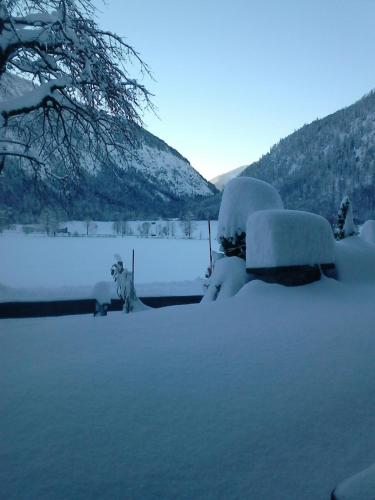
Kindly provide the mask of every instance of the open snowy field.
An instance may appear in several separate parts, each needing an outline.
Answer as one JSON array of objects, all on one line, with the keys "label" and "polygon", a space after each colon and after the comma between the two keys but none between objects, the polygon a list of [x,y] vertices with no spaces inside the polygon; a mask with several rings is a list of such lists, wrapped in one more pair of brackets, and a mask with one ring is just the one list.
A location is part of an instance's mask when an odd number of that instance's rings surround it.
[{"label": "open snowy field", "polygon": [[12,500],[119,498],[137,500],[243,500],[328,500],[331,491],[338,483],[375,462],[375,334],[374,285],[351,285],[326,279],[310,285],[290,288],[253,281],[234,298],[211,304],[173,307],[130,315],[115,312],[102,319],[89,316],[39,319],[2,320],[0,336],[0,480],[1,498]]},{"label": "open snowy field", "polygon": [[[355,236],[333,244],[338,281],[327,278],[305,286],[287,287],[254,280],[245,284],[234,297],[210,303],[148,310],[133,314],[111,313],[106,317],[80,316],[49,318],[0,320],[0,498],[12,500],[115,498],[138,500],[265,500],[328,500],[333,489],[348,478],[375,464],[375,332],[375,245]],[[133,246],[140,262],[147,262],[154,280],[193,278],[200,258],[205,269],[207,241],[122,238],[58,238],[5,236],[2,249],[8,248],[2,272],[21,276],[16,265],[31,263],[36,283],[30,278],[29,286],[52,286],[54,267],[64,263],[55,273],[66,287],[73,287],[87,277],[94,282],[100,280],[96,267],[108,273],[107,262],[117,250],[128,262]],[[372,496],[353,494],[349,500],[366,500]],[[181,266],[168,271],[176,257]]]},{"label": "open snowy field", "polygon": [[135,249],[135,281],[138,294],[202,294],[202,280],[209,262],[208,240],[178,239],[162,239],[127,237],[122,238],[84,237],[69,238],[65,237],[48,237],[40,235],[30,235],[26,236],[21,233],[6,233],[0,237],[0,285],[0,300],[11,300],[19,298],[32,299],[58,297],[83,297],[89,295],[95,283],[102,281],[111,281],[110,268],[114,261],[114,253],[121,254],[125,264],[130,269],[132,250]]}]

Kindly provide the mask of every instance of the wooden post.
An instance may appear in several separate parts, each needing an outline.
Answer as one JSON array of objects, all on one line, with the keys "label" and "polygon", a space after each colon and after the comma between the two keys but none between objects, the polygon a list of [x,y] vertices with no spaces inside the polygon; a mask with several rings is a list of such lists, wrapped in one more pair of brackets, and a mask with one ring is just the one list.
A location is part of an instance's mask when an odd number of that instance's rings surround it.
[{"label": "wooden post", "polygon": [[211,237],[211,222],[209,218],[208,219],[208,223],[209,241],[209,250],[210,268],[210,274],[211,274],[213,270],[212,267],[212,254]]},{"label": "wooden post", "polygon": [[135,252],[133,248],[132,253],[132,290],[131,295],[132,293],[132,299],[134,299],[134,281],[135,263]]}]

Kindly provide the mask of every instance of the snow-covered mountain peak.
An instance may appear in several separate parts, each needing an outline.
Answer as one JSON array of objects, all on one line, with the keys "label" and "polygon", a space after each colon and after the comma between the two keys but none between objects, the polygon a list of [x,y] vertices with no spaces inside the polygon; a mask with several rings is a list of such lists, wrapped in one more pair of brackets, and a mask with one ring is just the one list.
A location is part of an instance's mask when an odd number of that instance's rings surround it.
[{"label": "snow-covered mountain peak", "polygon": [[210,180],[211,183],[216,186],[217,189],[222,190],[223,190],[226,184],[232,179],[236,177],[241,174],[241,172],[248,166],[241,166],[237,168],[236,168],[225,173],[219,175]]}]

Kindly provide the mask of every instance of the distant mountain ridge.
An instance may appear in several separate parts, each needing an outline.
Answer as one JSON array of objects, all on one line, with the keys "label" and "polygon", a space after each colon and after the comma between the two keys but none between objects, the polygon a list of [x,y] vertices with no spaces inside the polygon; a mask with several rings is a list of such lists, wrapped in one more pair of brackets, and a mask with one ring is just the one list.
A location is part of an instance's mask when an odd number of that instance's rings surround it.
[{"label": "distant mountain ridge", "polygon": [[375,93],[371,92],[355,103],[324,118],[316,120],[293,133],[272,147],[270,151],[258,161],[248,166],[240,175],[256,177],[271,183],[278,189],[287,208],[302,209],[319,213],[331,220],[335,220],[340,203],[345,194],[352,199],[354,215],[359,222],[375,217]]},{"label": "distant mountain ridge", "polygon": [[226,184],[232,179],[239,175],[246,167],[247,166],[243,166],[236,168],[225,173],[219,175],[210,180],[210,182],[216,186],[219,190],[223,190]]},{"label": "distant mountain ridge", "polygon": [[[193,168],[188,160],[164,141],[139,126],[134,126],[133,131],[136,147],[128,162],[118,161],[114,169],[101,168],[93,171],[88,164],[80,184],[65,201],[64,194],[57,192],[47,179],[33,191],[33,179],[18,168],[6,168],[0,179],[0,210],[12,212],[12,219],[35,220],[43,210],[49,209],[58,211],[62,210],[71,217],[80,218],[86,217],[109,218],[133,215],[136,217],[176,215],[187,209],[188,201],[198,198],[212,196],[217,190]],[[32,89],[32,83],[14,76],[4,75],[0,82],[0,101],[24,94]]]}]

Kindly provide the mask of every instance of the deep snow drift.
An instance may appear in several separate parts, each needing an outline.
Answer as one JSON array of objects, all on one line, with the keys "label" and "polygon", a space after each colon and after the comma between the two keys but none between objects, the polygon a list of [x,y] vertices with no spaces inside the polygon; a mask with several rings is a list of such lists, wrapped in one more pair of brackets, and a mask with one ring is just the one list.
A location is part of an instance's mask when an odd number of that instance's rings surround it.
[{"label": "deep snow drift", "polygon": [[335,489],[335,498],[338,500],[373,500],[375,497],[375,465],[373,465],[362,471],[357,474],[347,479]]},{"label": "deep snow drift", "polygon": [[374,369],[375,347],[375,246],[353,236],[334,245],[340,282],[326,278],[312,284],[299,287],[286,287],[254,281],[245,284],[235,297],[218,302],[145,311],[132,315],[113,313],[106,317],[87,316],[37,319],[1,320],[0,337],[0,492],[8,500],[114,498],[138,500],[212,499],[287,500],[291,499],[322,500],[340,483],[346,488],[359,486],[344,481],[375,463],[375,384]]},{"label": "deep snow drift", "polygon": [[338,483],[375,462],[375,380],[373,373],[375,342],[373,327],[375,321],[374,286],[348,285],[326,279],[303,287],[289,288],[255,282],[248,283],[233,299],[210,304],[169,308],[126,316],[116,312],[105,318],[75,317],[2,321],[0,361],[1,404],[0,409],[0,481],[2,496],[7,499],[81,499],[94,498],[165,499],[280,499],[328,500],[330,492]]},{"label": "deep snow drift", "polygon": [[375,244],[375,220],[367,220],[363,225],[360,234],[361,238],[367,242]]},{"label": "deep snow drift", "polygon": [[246,271],[245,260],[235,256],[233,257],[224,257],[216,261],[212,275],[209,280],[207,290],[202,300],[203,303],[217,300],[221,300],[229,298],[235,295],[245,284],[250,279]]}]

